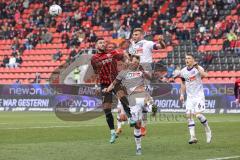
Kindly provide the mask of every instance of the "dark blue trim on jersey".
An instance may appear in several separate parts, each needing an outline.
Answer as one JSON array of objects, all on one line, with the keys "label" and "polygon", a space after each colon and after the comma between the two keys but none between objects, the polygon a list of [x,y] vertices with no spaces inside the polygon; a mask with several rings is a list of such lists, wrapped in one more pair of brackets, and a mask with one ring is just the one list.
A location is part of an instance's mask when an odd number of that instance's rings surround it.
[{"label": "dark blue trim on jersey", "polygon": [[194,66],[191,68],[187,67],[187,70],[190,71],[194,68]]}]

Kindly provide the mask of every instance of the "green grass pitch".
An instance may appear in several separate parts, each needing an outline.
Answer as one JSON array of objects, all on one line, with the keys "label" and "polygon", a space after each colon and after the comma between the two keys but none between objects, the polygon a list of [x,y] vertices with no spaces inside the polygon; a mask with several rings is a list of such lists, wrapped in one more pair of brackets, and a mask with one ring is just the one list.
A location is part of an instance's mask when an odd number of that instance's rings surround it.
[{"label": "green grass pitch", "polygon": [[[240,114],[222,114],[206,115],[209,121],[213,134],[213,140],[211,144],[206,144],[204,130],[200,123],[196,120],[196,131],[199,144],[189,145],[187,142],[189,137],[188,132],[187,125],[183,117],[176,119],[159,116],[156,121],[151,120],[147,126],[148,130],[147,136],[142,139],[142,148],[143,156],[135,156],[135,144],[133,136],[133,129],[126,125],[123,128],[123,133],[117,140],[115,144],[109,144],[110,133],[106,124],[104,116],[89,121],[75,122],[68,122],[57,119],[54,113],[44,112],[0,112],[0,160],[146,160],[202,160],[220,157],[240,156]],[[180,116],[178,114],[173,116]]]}]

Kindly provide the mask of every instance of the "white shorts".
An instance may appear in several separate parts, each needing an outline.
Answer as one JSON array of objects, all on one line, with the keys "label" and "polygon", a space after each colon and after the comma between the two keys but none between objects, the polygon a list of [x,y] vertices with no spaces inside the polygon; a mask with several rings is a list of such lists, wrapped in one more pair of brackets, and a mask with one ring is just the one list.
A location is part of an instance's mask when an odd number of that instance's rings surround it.
[{"label": "white shorts", "polygon": [[197,113],[201,112],[200,113],[204,111],[205,109],[205,98],[201,97],[203,98],[193,98],[188,100],[187,98],[186,103],[186,114],[190,114],[190,113],[194,114]]},{"label": "white shorts", "polygon": [[117,109],[119,114],[125,114],[125,112],[121,102],[119,101],[121,100],[118,100]]},{"label": "white shorts", "polygon": [[132,106],[130,106],[130,108],[132,116],[132,120],[136,121],[141,120],[142,120],[142,109],[144,105],[144,98],[136,98],[136,105]]}]

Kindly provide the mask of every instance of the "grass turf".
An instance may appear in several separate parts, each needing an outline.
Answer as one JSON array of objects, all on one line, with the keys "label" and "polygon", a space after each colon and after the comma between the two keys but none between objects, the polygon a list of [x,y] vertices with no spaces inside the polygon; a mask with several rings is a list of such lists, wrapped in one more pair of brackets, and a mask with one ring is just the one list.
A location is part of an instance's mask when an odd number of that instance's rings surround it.
[{"label": "grass turf", "polygon": [[210,144],[206,144],[204,130],[200,123],[196,120],[197,124],[196,131],[199,144],[191,145],[187,144],[188,138],[188,132],[187,125],[183,117],[179,114],[158,115],[157,121],[151,120],[147,126],[148,130],[147,136],[143,138],[142,143],[143,156],[135,156],[135,144],[133,136],[133,129],[126,125],[123,128],[123,133],[117,140],[115,144],[109,144],[110,133],[106,124],[104,116],[89,121],[75,122],[68,122],[57,119],[54,113],[46,112],[0,112],[0,159],[3,160],[113,160],[140,160],[147,159],[151,160],[155,159],[166,160],[201,160],[219,157],[224,157],[240,155],[240,118],[239,114],[219,114],[206,115],[209,121],[213,134],[213,142]]}]

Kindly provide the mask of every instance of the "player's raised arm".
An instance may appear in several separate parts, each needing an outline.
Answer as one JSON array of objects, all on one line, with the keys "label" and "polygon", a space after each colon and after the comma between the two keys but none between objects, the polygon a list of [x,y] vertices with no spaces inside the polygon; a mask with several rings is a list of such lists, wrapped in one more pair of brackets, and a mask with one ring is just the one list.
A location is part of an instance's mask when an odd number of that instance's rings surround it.
[{"label": "player's raised arm", "polygon": [[207,77],[208,75],[208,73],[204,71],[204,69],[196,63],[194,66],[197,70],[198,68],[199,74],[200,72],[201,77]]},{"label": "player's raised arm", "polygon": [[161,34],[158,39],[158,43],[155,44],[153,48],[157,50],[158,49],[162,49],[166,47],[166,45],[163,39],[163,37]]},{"label": "player's raised arm", "polygon": [[103,89],[103,92],[111,92],[116,84],[118,83],[118,80],[115,79],[108,87]]},{"label": "player's raised arm", "polygon": [[99,67],[97,66],[97,62],[94,56],[93,56],[91,60],[91,65],[93,69],[94,73],[93,77],[94,76],[93,78],[96,79],[96,83],[99,82]]}]

